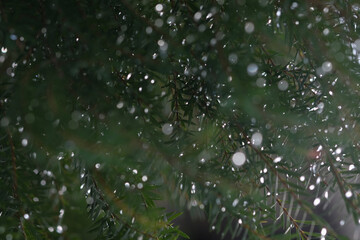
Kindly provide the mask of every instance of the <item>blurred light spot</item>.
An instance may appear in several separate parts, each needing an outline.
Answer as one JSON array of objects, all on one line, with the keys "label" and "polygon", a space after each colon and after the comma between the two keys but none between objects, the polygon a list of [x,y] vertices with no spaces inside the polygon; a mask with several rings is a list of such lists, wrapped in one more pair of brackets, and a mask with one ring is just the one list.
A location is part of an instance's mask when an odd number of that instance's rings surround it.
[{"label": "blurred light spot", "polygon": [[252,63],[247,66],[247,71],[248,75],[253,76],[255,76],[257,74],[258,70],[258,65],[254,63]]},{"label": "blurred light spot", "polygon": [[28,140],[26,139],[22,139],[21,143],[23,147],[26,147],[28,144]]},{"label": "blurred light spot", "polygon": [[242,152],[236,152],[232,157],[232,161],[234,165],[238,167],[242,166],[245,162],[246,161],[246,157],[244,153]]},{"label": "blurred light spot", "polygon": [[289,85],[287,81],[286,80],[282,80],[278,82],[278,88],[280,91],[284,91],[287,90]]},{"label": "blurred light spot", "polygon": [[163,5],[162,4],[158,4],[155,6],[155,10],[159,12],[161,12],[163,9]]},{"label": "blurred light spot", "polygon": [[349,189],[345,194],[346,199],[347,198],[351,198],[353,194],[352,193]]},{"label": "blurred light spot", "polygon": [[319,205],[321,201],[320,198],[316,198],[313,202],[314,207],[315,206],[318,206]]},{"label": "blurred light spot", "polygon": [[162,131],[165,135],[169,135],[173,132],[173,128],[172,124],[167,123],[162,126]]},{"label": "blurred light spot", "polygon": [[249,22],[245,23],[245,28],[244,28],[246,33],[251,34],[255,29],[255,27],[253,23],[252,22]]},{"label": "blurred light spot", "polygon": [[56,228],[56,232],[60,234],[63,233],[63,227],[60,225],[59,224]]},{"label": "blurred light spot", "polygon": [[261,146],[263,138],[262,134],[258,132],[256,133],[254,133],[251,138],[251,141],[252,145],[256,146],[258,146],[256,147]]}]

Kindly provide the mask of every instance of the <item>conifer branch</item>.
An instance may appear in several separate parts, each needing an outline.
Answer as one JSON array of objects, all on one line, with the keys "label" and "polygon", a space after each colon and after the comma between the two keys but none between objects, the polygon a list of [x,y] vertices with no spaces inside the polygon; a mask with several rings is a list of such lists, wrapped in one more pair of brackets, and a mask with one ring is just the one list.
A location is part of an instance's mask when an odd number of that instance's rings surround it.
[{"label": "conifer branch", "polygon": [[11,133],[9,128],[7,128],[8,138],[9,136],[9,141],[11,152],[12,173],[13,177],[13,186],[12,184],[13,190],[13,194],[14,198],[17,202],[19,205],[19,209],[17,213],[16,214],[18,218],[19,224],[21,228],[24,238],[27,239],[27,235],[26,235],[24,227],[22,222],[21,215],[23,215],[23,212],[20,198],[18,194],[18,186],[17,167],[16,160],[15,147]]}]

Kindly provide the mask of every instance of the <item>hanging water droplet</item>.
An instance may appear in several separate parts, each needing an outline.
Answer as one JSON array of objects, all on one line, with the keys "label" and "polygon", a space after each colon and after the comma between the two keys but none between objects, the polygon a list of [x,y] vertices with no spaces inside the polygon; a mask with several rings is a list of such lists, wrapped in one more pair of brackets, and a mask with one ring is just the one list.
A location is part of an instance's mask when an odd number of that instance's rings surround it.
[{"label": "hanging water droplet", "polygon": [[228,58],[229,62],[232,64],[236,64],[238,62],[238,58],[237,54],[233,53],[231,53]]},{"label": "hanging water droplet", "polygon": [[196,12],[194,15],[194,19],[195,21],[199,21],[201,19],[202,15],[202,13],[200,12]]},{"label": "hanging water droplet", "polygon": [[255,25],[251,22],[247,22],[246,24],[245,22],[245,26],[244,28],[246,33],[250,34],[254,31],[255,27]]},{"label": "hanging water droplet", "polygon": [[352,193],[349,189],[345,194],[346,199],[347,198],[351,198],[353,194]]},{"label": "hanging water droplet", "polygon": [[257,74],[258,70],[258,65],[254,63],[252,63],[248,65],[247,68],[247,72],[249,76],[255,76]]},{"label": "hanging water droplet", "polygon": [[173,132],[173,128],[172,124],[166,123],[162,126],[162,131],[165,135],[169,135]]},{"label": "hanging water droplet", "polygon": [[233,207],[236,207],[239,202],[239,199],[236,198],[236,200],[235,198],[232,204]]},{"label": "hanging water droplet", "polygon": [[28,140],[26,139],[22,139],[21,143],[23,147],[26,147],[28,144]]},{"label": "hanging water droplet", "polygon": [[262,183],[263,185],[264,181],[264,177],[260,177],[260,183]]},{"label": "hanging water droplet", "polygon": [[319,205],[321,201],[320,198],[316,198],[313,202],[314,207],[315,206],[318,206]]},{"label": "hanging water droplet", "polygon": [[327,229],[326,228],[322,228],[321,233],[322,236],[325,236],[327,233]]},{"label": "hanging water droplet", "polygon": [[56,232],[60,234],[63,233],[63,227],[60,225],[58,225],[56,229]]},{"label": "hanging water droplet", "polygon": [[336,149],[335,152],[337,154],[341,154],[342,150],[340,147]]},{"label": "hanging water droplet", "polygon": [[278,157],[277,157],[272,161],[275,163],[279,163],[282,159],[282,157],[280,156]]},{"label": "hanging water droplet", "polygon": [[256,133],[254,133],[251,138],[251,141],[252,145],[257,146],[255,147],[261,146],[261,145],[263,138],[262,134],[258,132]]},{"label": "hanging water droplet", "polygon": [[263,78],[258,78],[256,81],[256,85],[261,88],[265,87],[266,85],[266,80]]},{"label": "hanging water droplet", "polygon": [[354,44],[356,49],[356,50],[360,51],[360,39],[356,39],[358,40],[355,40]]},{"label": "hanging water droplet", "polygon": [[120,101],[116,106],[119,110],[120,109],[124,106],[124,102]]},{"label": "hanging water droplet", "polygon": [[278,89],[281,91],[285,91],[287,90],[289,85],[287,81],[286,80],[282,80],[278,82]]},{"label": "hanging water droplet", "polygon": [[242,166],[245,162],[246,161],[246,157],[244,153],[242,152],[236,152],[232,157],[232,161],[235,166],[238,167]]},{"label": "hanging water droplet", "polygon": [[155,10],[158,12],[161,12],[163,9],[163,5],[162,4],[158,4],[155,6]]},{"label": "hanging water droplet", "polygon": [[331,62],[327,61],[323,63],[321,69],[322,67],[322,69],[324,73],[328,73],[328,72],[332,71],[332,69],[333,67]]}]

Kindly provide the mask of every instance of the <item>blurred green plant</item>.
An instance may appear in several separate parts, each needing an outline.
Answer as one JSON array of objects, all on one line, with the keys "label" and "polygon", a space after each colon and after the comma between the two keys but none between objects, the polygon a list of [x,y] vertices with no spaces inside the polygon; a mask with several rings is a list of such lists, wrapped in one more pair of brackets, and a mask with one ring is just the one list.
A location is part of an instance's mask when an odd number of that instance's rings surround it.
[{"label": "blurred green plant", "polygon": [[[0,1],[0,164],[0,235],[2,239],[168,239],[189,238],[173,222],[181,213],[169,213],[161,200],[176,205],[177,209],[200,210],[205,214],[211,227],[224,238],[263,239],[355,239],[360,238],[359,221],[359,131],[358,127],[359,105],[360,40],[358,36],[360,4],[351,0],[307,1],[271,0],[202,1],[180,0],[159,1],[99,0],[52,0],[20,1]],[[334,212],[330,219],[320,212]]]}]

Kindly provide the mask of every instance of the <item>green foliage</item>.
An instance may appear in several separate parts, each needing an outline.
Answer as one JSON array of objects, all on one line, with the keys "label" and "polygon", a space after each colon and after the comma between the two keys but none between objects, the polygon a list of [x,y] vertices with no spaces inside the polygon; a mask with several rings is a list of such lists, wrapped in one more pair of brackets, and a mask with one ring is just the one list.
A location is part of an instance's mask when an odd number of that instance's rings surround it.
[{"label": "green foliage", "polygon": [[[359,237],[359,143],[358,139],[360,50],[358,35],[360,4],[352,0],[308,1],[241,0],[233,1],[185,0],[151,1],[108,0],[104,1],[74,0],[0,1],[0,217],[0,239],[171,239],[190,238],[173,223],[182,214],[165,209],[168,204],[175,204],[180,211],[203,212],[212,229],[226,239],[324,239],[354,239]],[[335,224],[319,212],[320,208],[334,212],[340,205],[345,210]],[[341,228],[345,221],[354,229],[345,233]]]}]

